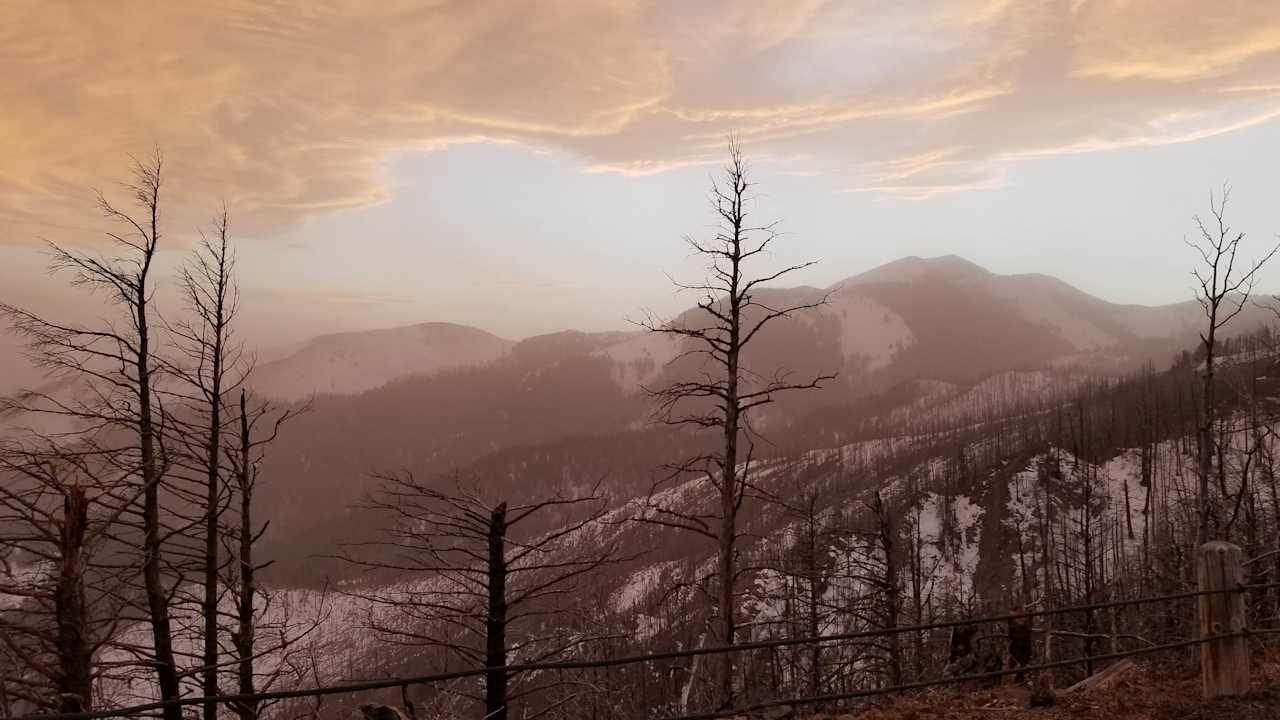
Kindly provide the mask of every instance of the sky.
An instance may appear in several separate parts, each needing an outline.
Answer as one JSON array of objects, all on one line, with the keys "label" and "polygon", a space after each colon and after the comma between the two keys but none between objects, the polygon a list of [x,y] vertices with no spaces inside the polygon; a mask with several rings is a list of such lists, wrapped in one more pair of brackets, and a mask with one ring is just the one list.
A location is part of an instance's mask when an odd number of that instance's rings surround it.
[{"label": "sky", "polygon": [[[772,262],[820,261],[796,282],[824,286],[902,256],[957,253],[996,272],[1045,272],[1111,301],[1158,304],[1190,299],[1192,254],[1182,243],[1216,187],[1233,186],[1230,217],[1259,251],[1280,229],[1280,14],[1269,0],[1039,0],[677,2],[673,0],[532,1],[72,3],[0,0],[0,299],[58,317],[93,319],[102,307],[44,271],[44,239],[97,253],[106,249],[93,189],[120,199],[117,183],[128,178],[129,156],[160,148],[166,159],[163,269],[177,268],[216,209],[226,202],[239,257],[243,335],[259,348],[284,347],[321,332],[435,321],[461,322],[513,338],[562,329],[617,330],[649,309],[670,314],[691,301],[674,293],[667,278],[698,272],[680,238],[708,229],[706,193],[731,133],[741,142],[759,186],[758,212],[786,231]],[[12,339],[0,339],[0,356],[13,352]]]}]

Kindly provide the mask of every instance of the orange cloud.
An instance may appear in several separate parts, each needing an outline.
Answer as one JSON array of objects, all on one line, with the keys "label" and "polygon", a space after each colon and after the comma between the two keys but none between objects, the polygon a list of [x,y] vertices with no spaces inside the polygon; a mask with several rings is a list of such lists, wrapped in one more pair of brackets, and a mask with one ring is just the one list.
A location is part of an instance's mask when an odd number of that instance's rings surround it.
[{"label": "orange cloud", "polygon": [[160,145],[169,157],[176,218],[192,226],[224,198],[250,230],[280,227],[320,213],[383,202],[389,194],[387,163],[392,154],[462,142],[514,142],[569,151],[590,171],[648,174],[719,160],[724,134],[735,130],[752,152],[787,161],[790,172],[830,173],[851,190],[916,198],[999,186],[1010,163],[1030,158],[1196,139],[1270,120],[1280,111],[1280,19],[1263,3],[1225,2],[1206,10],[1194,0],[942,1],[671,3],[630,0],[520,3],[475,1],[281,2],[37,4],[0,1],[0,132],[7,154],[0,166],[0,242],[28,239],[23,227],[92,224],[87,188],[120,178],[125,154]]},{"label": "orange cloud", "polygon": [[1142,79],[1181,82],[1213,78],[1244,69],[1252,62],[1272,56],[1270,67],[1274,69],[1275,56],[1280,50],[1280,22],[1274,6],[1254,0],[1230,0],[1209,6],[1195,0],[1094,0],[1077,4],[1074,14],[1079,31],[1075,75],[1115,80]]},{"label": "orange cloud", "polygon": [[662,99],[669,85],[666,54],[653,40],[630,31],[639,11],[629,3],[484,3],[478,2],[244,3],[7,4],[0,11],[0,137],[5,138],[6,159],[0,166],[0,217],[11,221],[64,215],[68,208],[87,205],[87,186],[119,177],[126,153],[162,146],[170,162],[172,185],[182,203],[193,206],[225,197],[247,221],[263,226],[292,222],[311,213],[380,202],[386,197],[385,164],[390,153],[483,134],[498,139],[553,139],[617,133],[632,115]]}]

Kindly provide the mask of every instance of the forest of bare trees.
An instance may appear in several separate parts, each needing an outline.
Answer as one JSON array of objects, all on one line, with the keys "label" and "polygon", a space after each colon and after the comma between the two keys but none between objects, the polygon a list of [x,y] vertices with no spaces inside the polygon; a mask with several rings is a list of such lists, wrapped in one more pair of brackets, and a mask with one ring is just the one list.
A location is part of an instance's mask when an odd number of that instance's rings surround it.
[{"label": "forest of bare trees", "polygon": [[[208,696],[222,694],[230,677],[239,676],[239,687],[251,689],[279,668],[255,669],[255,659],[271,654],[275,663],[305,630],[295,627],[262,643],[262,603],[254,603],[252,546],[265,528],[251,525],[253,469],[270,438],[295,410],[279,410],[244,395],[241,385],[252,366],[232,335],[237,303],[229,215],[224,208],[180,275],[186,306],[180,317],[167,319],[156,305],[156,258],[164,244],[162,221],[164,164],[159,153],[136,162],[126,190],[134,207],[121,207],[99,192],[98,207],[116,229],[108,232],[109,249],[102,254],[81,253],[50,244],[51,267],[108,309],[96,325],[69,324],[6,304],[0,311],[27,342],[32,358],[56,383],[4,399],[3,412],[28,427],[6,437],[0,449],[0,465],[7,473],[0,490],[5,511],[0,532],[0,559],[6,570],[3,591],[19,601],[0,613],[6,655],[2,670],[6,716],[17,707],[70,711],[90,710],[106,702],[107,688],[134,684],[150,675],[158,699],[178,698],[189,684]],[[182,718],[181,707],[168,706],[163,717]],[[216,704],[206,703],[205,718],[216,717]],[[251,707],[241,707],[241,717],[258,717]]]}]

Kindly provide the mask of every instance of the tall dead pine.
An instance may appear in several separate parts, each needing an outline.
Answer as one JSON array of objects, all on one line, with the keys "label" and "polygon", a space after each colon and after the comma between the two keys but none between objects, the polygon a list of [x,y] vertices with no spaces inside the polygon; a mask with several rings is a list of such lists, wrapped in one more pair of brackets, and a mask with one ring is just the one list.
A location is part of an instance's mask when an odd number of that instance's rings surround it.
[{"label": "tall dead pine", "polygon": [[[767,325],[824,303],[825,297],[794,303],[763,301],[757,297],[763,286],[814,264],[807,262],[751,276],[747,265],[769,251],[778,234],[774,223],[756,224],[750,219],[755,198],[748,168],[738,143],[730,141],[730,158],[720,182],[713,182],[709,200],[719,225],[712,240],[685,239],[696,254],[707,261],[708,277],[701,283],[675,285],[700,294],[696,309],[669,323],[650,318],[640,324],[651,332],[672,336],[684,345],[673,365],[679,378],[663,388],[645,388],[656,402],[658,419],[665,424],[718,433],[718,450],[676,465],[671,475],[652,489],[650,500],[659,494],[660,486],[692,473],[703,474],[715,493],[714,506],[704,511],[649,501],[636,520],[697,533],[717,544],[717,587],[715,596],[719,641],[729,647],[737,642],[736,586],[739,573],[737,560],[738,514],[751,483],[751,428],[749,420],[752,411],[790,391],[817,388],[834,374],[796,380],[780,368],[771,375],[746,368],[744,351]],[[734,705],[734,652],[720,654],[720,704],[723,709]]]},{"label": "tall dead pine", "polygon": [[1205,317],[1205,324],[1200,336],[1204,357],[1199,424],[1197,430],[1197,468],[1198,542],[1207,542],[1213,532],[1211,525],[1213,503],[1210,496],[1210,481],[1217,444],[1214,437],[1218,418],[1215,377],[1219,336],[1223,330],[1247,305],[1259,271],[1280,249],[1280,245],[1273,246],[1258,260],[1238,264],[1238,256],[1245,233],[1233,231],[1224,217],[1231,189],[1224,187],[1220,199],[1210,194],[1211,221],[1206,222],[1199,217],[1195,219],[1200,238],[1186,243],[1199,254],[1202,263],[1192,271],[1198,285],[1196,295]]}]

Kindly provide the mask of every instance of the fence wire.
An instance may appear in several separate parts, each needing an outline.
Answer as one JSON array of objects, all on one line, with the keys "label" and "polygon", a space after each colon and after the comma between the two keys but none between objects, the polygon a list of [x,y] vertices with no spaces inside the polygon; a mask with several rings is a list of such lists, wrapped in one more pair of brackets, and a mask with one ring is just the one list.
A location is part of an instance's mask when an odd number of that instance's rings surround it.
[{"label": "fence wire", "polygon": [[[1219,590],[1200,590],[1103,602],[1026,612],[808,637],[784,638],[617,657],[513,664],[399,678],[390,678],[299,689],[167,699],[120,708],[71,713],[47,713],[4,718],[0,720],[97,720],[101,718],[131,717],[173,706],[203,705],[210,702],[226,705],[251,701],[266,701],[348,694],[481,677],[494,672],[504,672],[510,675],[527,672],[577,670],[614,667],[660,661],[801,645],[810,645],[954,628],[971,625],[1102,610],[1133,605],[1142,605],[1219,594],[1243,592],[1280,587],[1280,581],[1245,584]],[[1015,669],[910,683],[827,695],[782,699],[710,713],[674,716],[663,720],[708,720],[764,709],[789,705],[809,705],[1001,677],[1009,675],[1166,651],[1223,638],[1267,633],[1247,630],[1242,632],[1190,639],[1128,651],[1060,661]]]},{"label": "fence wire", "polygon": [[1104,654],[974,674],[838,693],[773,700],[726,710],[666,717],[661,720],[710,720],[778,707],[811,705],[892,694],[913,690],[999,678],[1006,676],[1074,666],[1087,663],[1112,660],[1173,650],[1216,640],[1250,635],[1250,632],[1236,632],[1183,640],[1127,651]]}]

